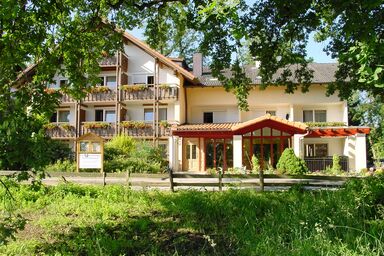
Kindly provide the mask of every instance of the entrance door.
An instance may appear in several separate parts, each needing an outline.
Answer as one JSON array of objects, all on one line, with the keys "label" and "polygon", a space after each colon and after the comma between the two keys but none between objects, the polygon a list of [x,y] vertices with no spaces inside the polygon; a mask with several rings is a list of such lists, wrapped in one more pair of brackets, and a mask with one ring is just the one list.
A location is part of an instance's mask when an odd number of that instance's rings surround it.
[{"label": "entrance door", "polygon": [[199,171],[199,159],[197,143],[198,145],[198,139],[187,139],[185,140],[184,151],[184,169],[190,171]]}]

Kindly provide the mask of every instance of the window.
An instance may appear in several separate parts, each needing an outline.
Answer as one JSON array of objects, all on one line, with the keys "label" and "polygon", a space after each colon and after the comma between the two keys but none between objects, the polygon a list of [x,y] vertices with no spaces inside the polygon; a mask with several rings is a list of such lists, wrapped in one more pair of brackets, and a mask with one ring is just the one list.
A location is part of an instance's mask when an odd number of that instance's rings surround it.
[{"label": "window", "polygon": [[326,110],[304,110],[303,113],[303,121],[306,122],[326,122]]},{"label": "window", "polygon": [[144,109],[144,121],[149,122],[149,121],[153,121],[154,119],[153,109]]},{"label": "window", "polygon": [[50,119],[50,122],[56,123],[57,122],[61,122],[65,123],[70,122],[70,111],[68,110],[57,110],[57,111],[53,113]]},{"label": "window", "polygon": [[[146,109],[144,109],[144,121],[148,122],[149,121],[153,121],[154,119],[154,115],[153,110],[152,108],[148,109],[150,108]],[[159,113],[158,117],[159,121],[167,120],[167,109],[165,108],[159,108]]]},{"label": "window", "polygon": [[203,122],[206,123],[213,123],[213,112],[204,112],[203,117]]},{"label": "window", "polygon": [[154,85],[154,76],[150,75],[152,76],[147,76],[147,84],[150,85]]},{"label": "window", "polygon": [[276,111],[271,110],[267,110],[266,113],[266,114],[270,114],[272,116],[276,116]]},{"label": "window", "polygon": [[115,111],[113,110],[106,110],[105,113],[105,121],[108,122],[114,122],[116,121],[115,117],[116,119]]},{"label": "window", "polygon": [[107,76],[106,79],[106,86],[107,86],[111,89],[115,89],[116,87],[116,76]]},{"label": "window", "polygon": [[102,109],[99,109],[95,110],[95,121],[100,122],[115,122],[116,120],[116,115],[115,110],[108,110]]},{"label": "window", "polygon": [[104,77],[99,77],[100,81],[100,82],[95,85],[101,86],[104,86]]},{"label": "window", "polygon": [[104,121],[103,116],[103,110],[95,110],[95,121],[102,121],[100,122]]},{"label": "window", "polygon": [[70,113],[69,109],[68,111],[60,111],[59,109],[58,114],[58,121],[61,122],[69,122],[70,120]]},{"label": "window", "polygon": [[159,121],[167,120],[167,109],[165,108],[159,108]]},{"label": "window", "polygon": [[328,144],[305,144],[305,156],[308,157],[324,157],[328,156]]},{"label": "window", "polygon": [[57,112],[54,112],[51,117],[50,120],[50,122],[57,122]]},{"label": "window", "polygon": [[186,151],[187,149],[186,155],[187,159],[193,159],[193,160],[197,159],[197,146],[195,145],[187,145]]},{"label": "window", "polygon": [[62,87],[65,86],[67,84],[67,80],[60,80],[59,84],[61,88]]}]

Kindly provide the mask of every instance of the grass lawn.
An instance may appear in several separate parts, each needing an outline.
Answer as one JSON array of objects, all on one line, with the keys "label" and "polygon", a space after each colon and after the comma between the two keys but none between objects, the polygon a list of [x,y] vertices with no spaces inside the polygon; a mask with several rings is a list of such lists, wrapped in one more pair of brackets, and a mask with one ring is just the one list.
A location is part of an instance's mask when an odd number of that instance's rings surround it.
[{"label": "grass lawn", "polygon": [[[20,214],[27,219],[24,229],[14,233],[16,239],[0,246],[0,255],[384,255],[384,176],[351,181],[342,189],[335,191],[302,191],[300,187],[295,187],[287,192],[271,192],[261,193],[249,190],[234,190],[223,192],[211,192],[181,191],[176,193],[155,191],[133,191],[123,186],[114,186],[100,187],[65,184],[54,187],[36,187],[25,185],[9,184],[15,201],[5,200],[0,209],[13,208],[15,214]],[[5,191],[1,187],[0,192],[4,195]]]}]

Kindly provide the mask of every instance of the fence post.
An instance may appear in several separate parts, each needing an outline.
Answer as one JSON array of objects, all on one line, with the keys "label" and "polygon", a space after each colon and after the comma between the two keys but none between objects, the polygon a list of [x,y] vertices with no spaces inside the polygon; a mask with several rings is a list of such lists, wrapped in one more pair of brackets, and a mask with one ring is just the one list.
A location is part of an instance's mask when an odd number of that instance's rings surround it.
[{"label": "fence post", "polygon": [[103,186],[106,186],[106,172],[103,172]]},{"label": "fence post", "polygon": [[174,191],[174,186],[173,177],[173,173],[172,168],[170,168],[168,167],[169,176],[170,182],[170,188],[173,193]]},{"label": "fence post", "polygon": [[220,166],[218,171],[219,177],[219,191],[222,191],[222,174],[223,176],[222,172],[222,168]]},{"label": "fence post", "polygon": [[131,171],[130,173],[130,168],[128,168],[127,171],[126,180],[126,184],[129,186],[127,187],[131,187],[130,177]]},{"label": "fence post", "polygon": [[264,175],[263,170],[261,167],[259,173],[260,185],[260,189],[263,193],[264,189]]}]

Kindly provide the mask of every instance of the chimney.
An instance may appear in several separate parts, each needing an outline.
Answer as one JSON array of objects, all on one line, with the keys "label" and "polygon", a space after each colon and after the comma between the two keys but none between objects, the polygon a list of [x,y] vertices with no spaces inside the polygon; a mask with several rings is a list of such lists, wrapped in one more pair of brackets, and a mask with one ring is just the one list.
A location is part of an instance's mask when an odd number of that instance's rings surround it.
[{"label": "chimney", "polygon": [[202,76],[203,68],[203,57],[202,53],[195,53],[193,56],[193,75],[197,77]]}]

